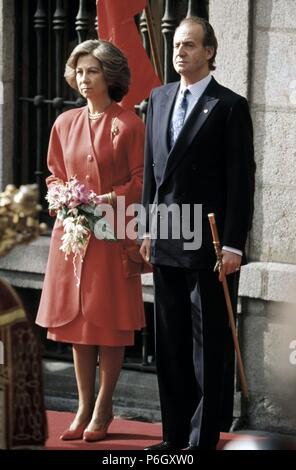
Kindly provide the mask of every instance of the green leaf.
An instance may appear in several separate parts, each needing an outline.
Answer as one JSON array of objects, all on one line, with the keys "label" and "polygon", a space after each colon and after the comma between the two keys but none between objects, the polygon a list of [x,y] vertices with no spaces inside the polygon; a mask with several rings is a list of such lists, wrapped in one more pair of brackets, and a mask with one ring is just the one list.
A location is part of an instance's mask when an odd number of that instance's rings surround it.
[{"label": "green leaf", "polygon": [[94,227],[96,223],[101,217],[95,217],[94,215],[90,214],[84,214],[85,218],[86,218],[89,229],[94,233]]},{"label": "green leaf", "polygon": [[81,205],[77,207],[80,213],[80,210],[83,214],[84,216],[84,213],[90,214],[94,214],[94,211],[96,207],[97,206],[93,205],[94,206],[87,204],[88,205],[82,204]]},{"label": "green leaf", "polygon": [[58,219],[63,220],[68,217],[68,212],[67,208],[64,207],[58,211],[57,214]]}]

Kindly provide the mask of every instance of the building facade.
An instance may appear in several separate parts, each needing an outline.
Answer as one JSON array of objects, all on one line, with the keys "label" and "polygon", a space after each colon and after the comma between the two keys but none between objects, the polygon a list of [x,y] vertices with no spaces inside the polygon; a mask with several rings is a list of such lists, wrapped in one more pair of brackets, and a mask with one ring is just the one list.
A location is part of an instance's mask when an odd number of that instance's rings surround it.
[{"label": "building facade", "polygon": [[[254,222],[248,243],[249,264],[242,269],[240,287],[239,333],[248,382],[250,397],[247,407],[243,402],[238,388],[236,395],[236,414],[244,417],[249,428],[295,433],[296,411],[293,401],[296,389],[296,243],[295,239],[296,223],[296,134],[294,130],[296,107],[296,2],[291,0],[209,0],[205,2],[181,0],[151,0],[151,5],[164,66],[165,81],[174,79],[170,60],[173,31],[178,19],[192,13],[207,16],[215,29],[218,40],[217,68],[213,75],[218,81],[249,99],[254,125],[255,151],[257,166]],[[10,0],[0,0],[0,190],[15,180],[16,184],[42,180],[46,157],[46,136],[55,113],[59,112],[60,98],[64,92],[61,77],[54,81],[45,70],[43,76],[36,76],[35,93],[26,81],[33,61],[44,60],[44,48],[53,43],[51,57],[58,65],[66,53],[62,33],[75,42],[74,34],[87,35],[87,11],[94,11],[91,2],[77,1],[78,11],[73,13],[74,29],[69,28],[64,12],[68,2],[59,0],[14,2]],[[45,236],[26,247],[18,247],[0,261],[0,275],[17,287],[40,290],[47,259],[49,237]],[[29,10],[33,15],[36,37],[28,44],[33,44],[48,27],[43,11],[53,11],[51,30],[35,50],[26,50],[24,43],[29,33],[24,29],[20,38],[20,16],[28,20]],[[145,301],[152,301],[150,277],[142,279]],[[141,16],[140,25],[144,43],[147,39],[145,22]],[[24,106],[20,105],[21,99],[33,99]],[[22,44],[24,49],[20,60],[19,51]],[[66,95],[65,100],[73,101],[74,97]],[[34,129],[30,127],[30,119],[34,119]],[[44,98],[53,103],[41,104]],[[47,114],[40,104],[48,106]],[[63,74],[59,68],[55,73]],[[35,140],[37,132],[40,141]],[[42,88],[46,82],[47,90]]]}]

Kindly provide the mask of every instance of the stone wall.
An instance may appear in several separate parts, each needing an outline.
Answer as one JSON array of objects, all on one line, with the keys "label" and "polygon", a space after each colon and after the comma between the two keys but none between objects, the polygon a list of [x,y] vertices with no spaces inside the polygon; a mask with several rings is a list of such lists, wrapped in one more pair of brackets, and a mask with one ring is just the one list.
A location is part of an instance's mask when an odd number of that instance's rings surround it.
[{"label": "stone wall", "polygon": [[277,302],[248,299],[247,304],[243,306],[244,316],[243,333],[242,337],[244,361],[246,367],[250,397],[248,409],[248,428],[257,429],[295,434],[296,411],[295,406],[295,391],[296,387],[295,370],[296,366],[295,357],[296,348],[295,319],[295,305],[283,302]]},{"label": "stone wall", "polygon": [[214,73],[215,78],[223,84],[243,96],[248,97],[249,87],[249,61],[250,55],[249,46],[251,31],[249,20],[251,9],[249,0],[209,0],[209,22],[213,25],[218,41],[218,48],[216,60],[216,70]]},{"label": "stone wall", "polygon": [[254,259],[279,263],[296,263],[296,241],[295,237],[296,219],[296,169],[295,165],[296,149],[296,134],[293,130],[295,126],[296,103],[293,99],[292,87],[296,77],[296,2],[292,0],[269,1],[258,0],[254,13],[254,45],[252,95],[252,103],[254,120],[256,153],[258,169],[257,174],[257,194],[256,201],[257,207],[251,241],[251,254]]},{"label": "stone wall", "polygon": [[249,424],[252,428],[272,430],[295,433],[296,408],[291,405],[296,388],[296,365],[293,359],[296,342],[296,237],[296,168],[295,164],[296,150],[295,116],[296,110],[296,2],[292,0],[210,0],[210,18],[218,37],[219,45],[216,77],[223,83],[249,99],[254,126],[255,151],[257,166],[254,222],[248,245],[250,264],[242,269],[239,293],[242,298],[241,338],[250,394],[250,402],[247,412]]}]

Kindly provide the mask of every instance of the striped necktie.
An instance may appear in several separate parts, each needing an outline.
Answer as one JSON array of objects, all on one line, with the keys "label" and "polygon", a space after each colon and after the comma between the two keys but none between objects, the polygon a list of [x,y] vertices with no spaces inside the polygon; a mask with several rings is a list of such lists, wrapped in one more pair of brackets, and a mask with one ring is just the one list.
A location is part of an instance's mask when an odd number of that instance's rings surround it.
[{"label": "striped necktie", "polygon": [[171,147],[174,145],[177,138],[181,130],[184,123],[185,118],[188,106],[188,104],[187,95],[191,92],[187,89],[185,89],[182,94],[182,98],[180,99],[178,104],[173,114],[171,123],[170,132],[170,139]]}]

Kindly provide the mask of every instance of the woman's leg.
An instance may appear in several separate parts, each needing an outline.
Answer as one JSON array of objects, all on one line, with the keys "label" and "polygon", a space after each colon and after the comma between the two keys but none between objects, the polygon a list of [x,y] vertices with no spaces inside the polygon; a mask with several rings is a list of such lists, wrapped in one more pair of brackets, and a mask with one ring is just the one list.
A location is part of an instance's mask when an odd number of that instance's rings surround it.
[{"label": "woman's leg", "polygon": [[112,400],[113,394],[121,369],[124,356],[124,346],[117,347],[101,346],[99,348],[99,386],[100,384],[99,393],[95,405],[91,421],[88,426],[87,430],[92,431],[99,430],[105,427],[112,415]]},{"label": "woman's leg", "polygon": [[95,395],[95,383],[98,348],[97,346],[87,345],[73,344],[73,353],[75,372],[77,384],[79,400],[79,407],[73,422],[70,427],[71,430],[74,430],[80,425],[91,417],[93,410]]}]

